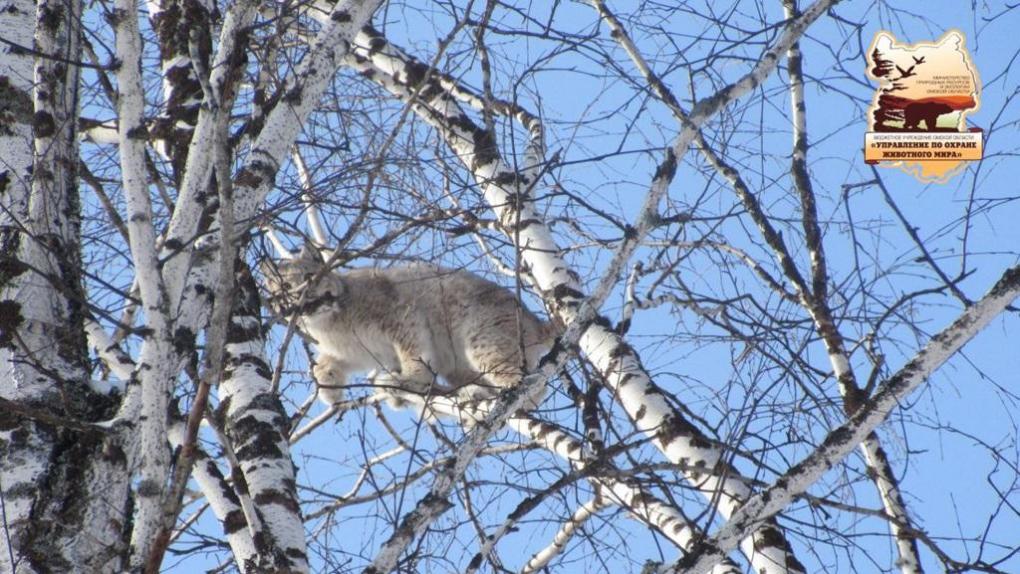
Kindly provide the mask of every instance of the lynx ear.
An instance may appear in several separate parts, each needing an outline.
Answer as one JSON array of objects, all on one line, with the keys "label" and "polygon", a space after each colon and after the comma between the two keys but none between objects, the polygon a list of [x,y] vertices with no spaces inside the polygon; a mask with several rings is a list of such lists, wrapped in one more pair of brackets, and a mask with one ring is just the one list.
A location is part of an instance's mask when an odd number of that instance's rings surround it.
[{"label": "lynx ear", "polygon": [[258,268],[267,279],[271,277],[276,274],[276,268],[273,264],[271,259],[267,257],[267,258],[261,260],[258,264]]},{"label": "lynx ear", "polygon": [[298,260],[322,264],[322,259],[315,247],[306,243],[302,247],[297,257]]}]

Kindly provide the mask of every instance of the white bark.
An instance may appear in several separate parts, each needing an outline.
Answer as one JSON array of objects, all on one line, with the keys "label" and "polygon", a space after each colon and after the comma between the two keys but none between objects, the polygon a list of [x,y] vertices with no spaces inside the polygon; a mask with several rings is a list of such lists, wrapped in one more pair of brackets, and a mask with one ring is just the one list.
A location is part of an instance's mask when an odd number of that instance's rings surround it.
[{"label": "white bark", "polygon": [[[248,155],[248,161],[239,172],[233,185],[234,203],[234,221],[250,223],[274,183],[276,171],[283,162],[305,120],[318,101],[339,64],[335,61],[344,51],[357,29],[369,19],[382,0],[353,0],[335,5],[328,24],[323,27],[295,75],[284,91],[290,95],[272,110]],[[209,229],[198,228],[204,213],[211,208],[207,194],[203,193],[211,174],[215,128],[215,111],[203,109],[189,150],[187,167],[176,207],[168,229],[163,256],[167,258],[163,270],[171,308],[176,310],[175,334],[181,339],[194,340],[207,318],[210,292],[218,277],[218,254],[215,248],[205,248],[219,244],[219,230],[214,216],[206,218],[211,221]],[[244,49],[243,30],[254,16],[255,5],[242,1],[228,15],[224,24],[210,82],[213,92],[221,98],[229,78],[227,71],[236,51]],[[195,236],[205,232],[200,246],[195,244]]]},{"label": "white bark", "polygon": [[[596,473],[591,481],[608,500],[627,509],[643,522],[653,526],[685,552],[691,550],[699,532],[698,527],[673,506],[650,495],[637,485],[620,480],[600,476]],[[583,469],[587,463],[581,444],[553,426],[533,419],[513,417],[508,424],[519,433],[524,434],[571,463],[576,468]],[[738,574],[741,570],[734,564],[727,560],[717,565],[712,569],[713,574]]]},{"label": "white bark", "polygon": [[[252,146],[247,163],[238,173],[235,184],[235,221],[250,221],[274,184],[275,176],[305,121],[327,87],[357,30],[368,21],[382,0],[349,0],[337,2],[295,74],[284,89],[285,97],[269,114],[261,131]],[[169,254],[183,249],[194,241],[205,205],[202,192],[211,171],[211,137],[215,126],[202,111],[189,153],[189,162],[177,205],[167,233],[166,248]],[[186,249],[168,260],[164,270],[171,302],[180,301],[181,310],[191,306],[190,301],[201,296],[190,291],[182,294],[186,274],[192,270],[191,251]],[[243,27],[243,21],[254,16],[252,6],[246,6],[243,18],[239,16],[236,29]],[[228,56],[222,46],[217,55],[217,61]],[[216,87],[220,81],[213,77],[210,83]],[[215,283],[211,276],[204,285]],[[224,34],[221,44],[228,39]]]},{"label": "white bark", "polygon": [[[655,528],[679,548],[688,551],[693,548],[698,528],[676,507],[658,499],[649,493],[636,482],[605,475],[596,471],[591,473],[589,480],[597,492],[609,502],[625,508],[639,520]],[[563,459],[577,472],[585,472],[591,461],[581,442],[554,425],[534,418],[523,416],[512,416],[507,421],[507,426]],[[432,397],[428,407],[438,414],[458,419],[468,424],[491,415],[489,405],[479,404],[466,411],[445,397]],[[489,542],[476,556],[471,564],[480,564],[482,558],[511,527],[517,518],[513,513],[496,532],[489,536]],[[741,571],[731,562],[725,561],[713,569],[713,574],[737,574]],[[541,553],[545,562],[554,557],[550,548]]]},{"label": "white bark", "polygon": [[[828,296],[828,271],[821,228],[819,223],[814,191],[807,166],[808,138],[802,57],[799,43],[793,43],[788,52],[793,142],[791,169],[794,184],[801,198],[803,227],[811,262],[812,284],[810,291],[804,281],[790,276],[798,287],[805,309],[809,312],[824,343],[840,393],[844,400],[844,410],[851,415],[864,397],[852,368],[844,339],[832,314]],[[886,513],[891,516],[888,525],[899,554],[898,565],[902,574],[923,574],[915,536],[910,533],[911,523],[899,485],[877,433],[872,433],[861,443],[860,447]],[[784,14],[790,19],[799,15],[795,0],[783,0]]]},{"label": "white bark", "polygon": [[[177,309],[175,335],[193,339],[208,315],[208,291],[218,280],[218,258],[224,256],[213,247],[204,254],[202,245],[191,247],[196,233],[208,231],[202,244],[215,247],[219,242],[219,231],[214,224],[207,230],[198,228],[203,212],[210,208],[202,194],[211,172],[218,113],[227,102],[224,93],[235,50],[243,50],[242,31],[255,15],[252,3],[240,3],[228,14],[210,81],[213,106],[202,111],[189,153],[189,159],[181,192],[164,244],[169,257],[164,270],[171,308]],[[368,20],[381,1],[355,1],[336,4],[329,24],[323,28],[287,90],[288,97],[269,116],[233,186],[235,201],[235,221],[249,221],[273,185],[275,173],[309,113],[317,103],[338,65],[337,60],[356,30]],[[293,477],[288,480],[285,475],[292,472],[285,439],[280,444],[278,460],[265,468],[256,460],[239,461],[266,498],[268,516],[258,519],[258,528],[265,522],[264,544],[259,550],[266,550],[274,563],[298,571],[307,571],[303,530],[294,527],[301,522],[293,492],[286,497],[287,484],[293,489]],[[270,422],[262,414],[239,411],[234,414],[249,421],[282,423],[283,415]],[[243,394],[238,409],[249,409],[251,396]],[[237,441],[253,438],[240,431]]]},{"label": "white bark", "polygon": [[88,319],[85,323],[85,327],[90,347],[103,362],[113,375],[119,379],[119,384],[114,387],[123,392],[124,386],[130,379],[135,366],[133,359],[111,339],[101,324],[92,319]]},{"label": "white bark", "polygon": [[120,529],[126,499],[127,475],[117,435],[89,431],[91,424],[106,416],[107,400],[91,391],[80,301],[82,297],[77,179],[78,68],[65,63],[78,57],[80,41],[80,3],[44,0],[37,3],[13,1],[0,6],[0,24],[5,40],[12,40],[28,50],[18,52],[6,45],[0,51],[0,96],[4,103],[0,119],[0,269],[0,396],[41,414],[36,418],[6,413],[9,418],[0,437],[0,477],[6,522],[0,540],[0,570],[22,572],[68,570],[105,571],[119,567]]},{"label": "white bark", "polygon": [[830,432],[816,450],[777,479],[772,486],[748,499],[715,534],[701,545],[700,551],[668,567],[664,571],[697,574],[707,572],[738,544],[739,540],[759,524],[783,510],[796,496],[805,492],[829,470],[845,457],[883,422],[915,390],[1020,295],[1020,267],[1013,267],[1006,271],[986,295],[966,310],[951,324],[936,335],[901,369],[881,385],[873,396],[847,422]]},{"label": "white bark", "polygon": [[[575,277],[559,254],[560,250],[525,194],[532,181],[514,172],[501,158],[491,134],[480,128],[450,100],[440,97],[446,93],[443,89],[420,90],[429,98],[415,103],[414,110],[443,133],[449,145],[474,176],[507,235],[520,246],[522,260],[548,305],[564,323],[586,322],[606,294],[631,253],[657,220],[657,206],[675,172],[677,157],[682,157],[704,123],[730,102],[755,88],[774,70],[781,56],[832,3],[824,0],[814,3],[802,17],[790,23],[779,41],[744,78],[696,105],[655,176],[637,224],[623,241],[591,299],[585,298]],[[600,372],[638,428],[653,438],[669,459],[686,469],[704,467],[709,473],[688,472],[688,477],[710,501],[718,498],[720,511],[728,517],[752,492],[733,472],[712,472],[725,465],[722,450],[712,444],[669,403],[664,392],[657,387],[642,367],[636,354],[603,319],[589,325],[580,340],[581,348]],[[406,56],[379,36],[375,38],[370,49],[361,35],[358,46],[348,62],[403,100],[410,102],[420,82],[424,81],[428,68]],[[776,525],[770,524],[741,545],[756,569],[768,572],[803,571]],[[437,79],[432,87],[443,88]]]},{"label": "white bark", "polygon": [[[7,269],[10,261],[18,261],[22,236],[18,227],[27,221],[31,174],[33,162],[32,113],[33,58],[22,54],[12,54],[9,47],[0,45],[0,97],[11,103],[9,111],[0,117],[0,156],[4,161],[0,174],[0,255]],[[22,561],[19,572],[29,572],[30,567],[21,555],[30,519],[34,486],[40,482],[47,469],[52,439],[45,434],[37,432],[30,421],[20,421],[16,427],[0,431],[0,443],[5,447],[0,458],[0,494],[3,498],[4,522],[0,527],[0,572],[15,572],[13,561]],[[47,317],[33,317],[46,310],[27,306],[32,300],[28,275],[12,276],[6,274],[0,280],[0,303],[4,322],[0,327],[0,396],[13,401],[45,400],[53,385],[32,367],[19,343],[12,338],[16,328],[21,338],[29,338],[30,348],[43,348],[36,339],[39,328],[20,329],[21,317],[32,323]],[[35,2],[21,0],[10,4],[0,12],[0,25],[11,41],[23,46],[32,46]],[[19,443],[12,440],[16,433],[27,431],[27,439]]]},{"label": "white bark", "polygon": [[[449,500],[454,487],[466,470],[486,445],[491,437],[513,414],[531,401],[538,387],[547,383],[549,376],[558,371],[558,363],[565,359],[565,353],[561,352],[551,360],[543,359],[541,374],[527,375],[518,387],[505,390],[493,403],[483,420],[478,421],[457,446],[448,463],[439,469],[427,494],[419,500],[413,509],[404,515],[394,532],[378,551],[372,564],[363,574],[385,574],[394,569],[400,557],[411,543],[415,540],[441,515],[454,506]],[[578,336],[575,328],[574,339]]]},{"label": "white bark", "polygon": [[[201,111],[188,150],[188,157],[174,212],[165,235],[163,256],[168,258],[163,271],[171,309],[205,308],[205,303],[191,304],[200,296],[189,290],[187,299],[182,300],[182,293],[192,267],[192,252],[204,211],[209,208],[210,195],[206,193],[213,167],[214,147],[217,143],[217,109],[207,105]],[[224,18],[217,51],[212,64],[209,82],[221,101],[231,69],[231,63],[239,51],[245,50],[245,30],[252,22],[257,12],[255,2],[241,0],[231,6]],[[216,283],[203,277],[202,288],[209,288]],[[190,321],[184,324],[195,331]]]},{"label": "white bark", "polygon": [[603,499],[597,498],[583,504],[566,520],[549,545],[533,555],[521,570],[521,574],[534,574],[548,565],[550,561],[560,554],[573,537],[577,530],[600,510],[606,507],[608,502]]},{"label": "white bark", "polygon": [[296,479],[287,436],[290,421],[272,385],[270,368],[264,358],[264,343],[261,333],[260,306],[254,281],[245,271],[227,339],[224,376],[219,386],[220,404],[225,406],[225,432],[230,440],[249,495],[254,502],[259,518],[259,531],[252,533],[259,546],[258,553],[270,562],[259,565],[263,569],[277,569],[298,573],[309,571],[304,528],[295,488]]},{"label": "white bark", "polygon": [[[153,142],[155,148],[172,162],[175,176],[179,177],[195,127],[195,118],[203,101],[201,83],[206,78],[198,78],[199,70],[203,70],[211,48],[210,32],[212,28],[207,3],[202,1],[160,0],[147,0],[147,4],[151,26],[157,33],[163,82],[162,115],[152,123],[156,137]],[[236,10],[236,4],[231,6],[231,12]]]},{"label": "white bark", "polygon": [[[302,187],[302,201],[305,206],[305,215],[314,241],[317,247],[322,248],[329,244],[313,193],[311,175],[305,162],[299,150],[295,150],[292,155],[293,162],[298,172]],[[279,251],[282,247],[277,241],[275,245]]]},{"label": "white bark", "polygon": [[156,235],[152,220],[152,210],[145,164],[144,95],[141,76],[141,42],[136,4],[133,0],[117,0],[113,14],[116,36],[116,51],[120,64],[117,69],[119,150],[123,187],[126,200],[130,249],[145,315],[146,334],[134,375],[127,388],[127,394],[138,396],[124,401],[131,405],[137,400],[140,407],[137,431],[140,437],[138,468],[138,483],[135,489],[135,507],[131,537],[131,568],[140,569],[145,565],[157,534],[163,525],[163,497],[170,472],[170,454],[167,442],[167,417],[169,402],[177,372],[167,301],[156,252]]},{"label": "white bark", "polygon": [[[241,572],[248,572],[246,565],[259,563],[254,541],[246,523],[239,499],[233,488],[226,480],[216,463],[202,450],[198,449],[195,456],[195,462],[191,476],[198,486],[217,519],[221,523],[236,563]],[[179,422],[170,426],[168,438],[175,449],[183,445],[186,431],[184,423]]]}]

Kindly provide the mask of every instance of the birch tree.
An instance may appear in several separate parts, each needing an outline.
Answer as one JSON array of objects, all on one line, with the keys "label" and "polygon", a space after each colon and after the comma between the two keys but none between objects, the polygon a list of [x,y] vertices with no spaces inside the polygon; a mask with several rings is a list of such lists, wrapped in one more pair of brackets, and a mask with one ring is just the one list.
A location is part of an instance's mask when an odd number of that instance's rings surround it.
[{"label": "birch tree", "polygon": [[[1020,295],[1014,182],[1017,112],[1008,56],[981,57],[977,47],[1009,34],[1010,11],[975,6],[968,37],[985,82],[979,121],[987,142],[985,156],[948,184],[928,186],[862,160],[859,143],[874,88],[866,82],[864,49],[880,27],[917,42],[959,22],[954,16],[830,1],[627,3],[406,2],[374,0],[287,2],[5,0],[0,18],[0,572],[705,572],[726,573],[1016,571],[1020,465],[1011,381],[1020,365],[1006,349],[1017,331],[1015,300]],[[301,248],[317,248],[334,270],[425,262],[474,272],[502,285],[554,326],[557,339],[537,370],[494,400],[470,406],[431,396],[427,415],[383,401],[369,372],[349,379],[345,402],[326,405],[316,399],[316,343],[264,305],[263,273]],[[538,410],[520,410],[540,385],[549,389]]]}]

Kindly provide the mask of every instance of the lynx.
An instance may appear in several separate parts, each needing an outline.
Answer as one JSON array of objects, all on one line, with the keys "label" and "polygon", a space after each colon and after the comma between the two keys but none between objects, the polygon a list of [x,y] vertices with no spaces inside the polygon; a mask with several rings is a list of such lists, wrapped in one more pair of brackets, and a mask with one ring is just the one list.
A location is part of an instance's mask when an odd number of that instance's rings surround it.
[{"label": "lynx", "polygon": [[[341,273],[324,270],[324,263],[304,252],[300,258],[280,261],[275,269],[265,269],[271,307],[285,317],[296,315],[299,332],[317,345],[319,353],[313,371],[318,382],[320,397],[330,404],[342,400],[349,375],[376,370],[374,385],[396,406],[427,404],[429,397],[446,396],[461,404],[494,398],[502,389],[518,385],[524,375],[533,370],[551,345],[553,336],[551,328],[522,306],[512,292],[469,272],[419,264],[389,268],[348,270]],[[545,394],[529,397],[526,408],[535,409]]]}]

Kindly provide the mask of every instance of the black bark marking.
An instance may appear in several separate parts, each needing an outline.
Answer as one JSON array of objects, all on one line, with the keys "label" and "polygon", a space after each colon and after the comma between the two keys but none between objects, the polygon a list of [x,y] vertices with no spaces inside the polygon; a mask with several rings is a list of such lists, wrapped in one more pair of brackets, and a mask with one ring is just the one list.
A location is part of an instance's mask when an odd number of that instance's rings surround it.
[{"label": "black bark marking", "polygon": [[187,356],[194,352],[196,348],[196,337],[194,331],[182,326],[177,328],[174,332],[173,339],[173,346],[176,353],[180,356]]},{"label": "black bark marking", "polygon": [[104,448],[101,455],[105,461],[114,463],[118,465],[126,465],[127,461],[127,456],[121,445],[112,443],[107,443]]},{"label": "black bark marking", "polygon": [[43,110],[39,110],[33,116],[32,123],[34,136],[38,138],[48,138],[53,136],[56,131],[56,125],[52,114]]},{"label": "black bark marking", "polygon": [[[276,459],[284,457],[279,440],[280,436],[271,425],[251,415],[240,418],[230,426],[229,432],[241,446],[238,447],[236,453],[239,460],[244,461],[268,458]],[[251,404],[248,409],[256,409],[257,405]],[[279,412],[274,414],[279,417]]]},{"label": "black bark marking", "polygon": [[287,548],[284,552],[286,556],[292,559],[296,560],[307,561],[307,554],[295,548]]},{"label": "black bark marking", "polygon": [[379,36],[375,36],[370,40],[369,45],[369,50],[370,54],[375,54],[386,48],[387,42],[383,37]]},{"label": "black bark marking", "polygon": [[242,511],[238,509],[230,511],[224,518],[223,523],[224,534],[229,535],[233,534],[248,526]]},{"label": "black bark marking", "polygon": [[249,487],[241,469],[238,467],[233,467],[231,470],[231,477],[233,481],[236,492],[239,496],[245,496],[249,494]]},{"label": "black bark marking", "polygon": [[41,25],[52,33],[58,31],[64,19],[64,7],[58,4],[46,4],[42,9],[39,17],[39,21]]},{"label": "black bark marking", "polygon": [[584,295],[576,289],[566,284],[562,283],[555,286],[552,293],[553,298],[558,304],[562,304],[566,300],[578,300],[583,299]]},{"label": "black bark marking", "polygon": [[235,184],[240,187],[246,187],[251,189],[255,189],[261,185],[263,178],[254,171],[256,170],[246,167],[240,170],[235,178]]},{"label": "black bark marking", "polygon": [[634,355],[633,350],[627,342],[621,340],[617,346],[610,351],[610,357],[615,360],[622,359]]},{"label": "black bark marking", "polygon": [[11,128],[14,124],[27,122],[34,109],[34,105],[31,94],[13,85],[8,76],[0,76],[0,136],[13,135],[15,131]]},{"label": "black bark marking", "polygon": [[488,130],[476,127],[472,133],[472,137],[474,149],[474,156],[472,160],[472,170],[477,170],[482,167],[491,164],[499,159],[499,151],[493,134]]},{"label": "black bark marking", "polygon": [[267,380],[272,379],[272,370],[266,362],[258,356],[250,355],[243,355],[239,357],[230,357],[228,366],[224,375],[228,378],[233,377],[236,370],[243,365],[248,365],[253,367],[256,374],[260,377]]},{"label": "black bark marking", "polygon": [[296,106],[301,104],[302,99],[303,87],[299,84],[288,90],[283,99],[288,104]]},{"label": "black bark marking", "polygon": [[515,187],[523,178],[514,171],[499,171],[493,179],[497,185],[505,187]]},{"label": "black bark marking", "polygon": [[653,177],[653,181],[672,181],[675,175],[677,167],[677,159],[675,154],[671,148],[666,148],[666,158],[658,167]]},{"label": "black bark marking", "polygon": [[227,343],[242,343],[259,340],[262,334],[261,327],[257,321],[249,321],[246,327],[244,323],[237,321],[232,321],[228,327],[227,338]]},{"label": "black bark marking", "polygon": [[122,9],[115,9],[110,10],[106,13],[105,17],[107,21],[111,26],[116,28],[127,16],[127,12]]},{"label": "black bark marking", "polygon": [[300,510],[299,506],[294,498],[287,493],[272,489],[267,489],[255,495],[254,500],[257,506],[275,504],[283,507],[294,514],[298,514]]},{"label": "black bark marking", "polygon": [[0,301],[0,347],[14,348],[15,334],[17,330],[24,322],[24,318],[21,313],[21,305],[17,301],[11,300]]},{"label": "black bark marking", "polygon": [[406,84],[410,87],[414,88],[418,86],[429,76],[429,66],[415,60],[411,60],[405,66],[404,71]]},{"label": "black bark marking", "polygon": [[163,490],[162,485],[157,481],[150,479],[146,479],[139,482],[136,492],[141,496],[146,497],[151,497],[160,496]]},{"label": "black bark marking", "polygon": [[675,413],[671,413],[665,417],[656,433],[656,437],[664,448],[676,440],[682,437],[689,437],[691,441],[691,446],[706,448],[711,445],[690,422]]},{"label": "black bark marking", "polygon": [[127,137],[131,139],[141,140],[145,140],[149,139],[149,135],[147,127],[143,124],[139,125],[127,131]]}]

